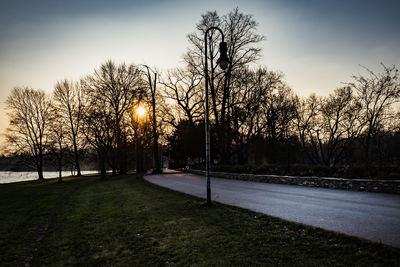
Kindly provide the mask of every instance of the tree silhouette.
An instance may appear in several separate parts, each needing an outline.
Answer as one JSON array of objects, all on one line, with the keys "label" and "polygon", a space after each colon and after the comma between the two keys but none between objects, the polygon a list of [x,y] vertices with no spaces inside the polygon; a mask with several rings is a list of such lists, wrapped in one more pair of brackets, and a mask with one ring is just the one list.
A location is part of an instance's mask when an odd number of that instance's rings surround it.
[{"label": "tree silhouette", "polygon": [[390,107],[395,103],[400,101],[400,80],[398,70],[395,66],[388,67],[382,64],[383,72],[376,74],[372,71],[366,68],[364,68],[367,72],[367,76],[353,76],[354,82],[347,84],[355,90],[358,100],[362,106],[362,117],[364,120],[364,125],[362,142],[365,153],[365,162],[368,166],[370,162],[371,148],[371,143],[379,137],[379,132],[385,130],[385,124],[390,117],[392,116],[389,111]]},{"label": "tree silhouette", "polygon": [[[99,105],[98,111],[102,108],[107,109],[107,113],[101,112],[95,116],[97,118],[100,113],[107,117],[107,121],[113,124],[109,125],[113,138],[109,139],[112,141],[112,149],[113,157],[111,157],[111,165],[114,175],[118,171],[122,174],[126,173],[127,165],[127,139],[127,135],[126,130],[128,127],[131,109],[137,101],[143,98],[144,92],[144,86],[140,69],[134,65],[129,65],[123,64],[117,65],[110,60],[103,64],[90,75],[85,78],[85,84],[86,90],[92,99],[91,105]],[[93,101],[95,97],[97,100]]]},{"label": "tree silhouette", "polygon": [[189,67],[182,69],[168,70],[162,79],[161,83],[163,86],[162,90],[164,98],[171,100],[173,104],[166,107],[164,114],[169,116],[164,117],[164,120],[175,127],[177,127],[180,122],[186,120],[193,125],[203,119],[203,105],[204,91],[201,85],[202,76],[198,74],[194,68]]},{"label": "tree silhouette", "polygon": [[67,137],[71,141],[74,153],[74,161],[78,176],[81,176],[80,157],[79,150],[83,150],[85,145],[83,138],[81,138],[83,134],[82,132],[83,126],[82,126],[85,109],[85,98],[83,95],[83,90],[82,85],[78,82],[68,81],[67,79],[59,81],[55,84],[53,93],[54,103],[58,114],[63,117],[66,124],[63,131],[63,135],[66,140]]},{"label": "tree silhouette", "polygon": [[237,7],[236,9],[221,17],[215,12],[207,12],[202,15],[202,19],[196,26],[197,31],[188,35],[191,46],[185,56],[185,59],[189,66],[195,69],[199,74],[203,75],[204,65],[204,35],[207,29],[211,27],[220,27],[225,34],[225,40],[228,45],[228,53],[231,63],[226,71],[221,71],[215,63],[218,55],[218,35],[211,31],[208,42],[209,60],[211,63],[209,70],[209,83],[211,102],[211,109],[214,116],[210,121],[215,124],[219,146],[218,152],[221,162],[229,163],[229,156],[231,152],[232,136],[228,134],[231,132],[230,125],[230,117],[231,107],[235,105],[242,100],[237,98],[232,86],[234,77],[232,73],[241,68],[257,61],[261,55],[261,49],[257,47],[258,43],[265,39],[264,37],[256,32],[257,24],[252,15],[248,15],[241,13]]},{"label": "tree silhouette", "polygon": [[48,140],[48,138],[50,131],[49,123],[52,117],[50,98],[41,90],[35,90],[29,87],[15,87],[12,90],[6,101],[7,107],[9,111],[7,114],[9,118],[9,127],[6,136],[9,144],[13,146],[13,151],[20,154],[22,153],[26,153],[32,156],[34,160],[34,164],[37,172],[39,180],[44,179],[43,174],[43,157]]}]

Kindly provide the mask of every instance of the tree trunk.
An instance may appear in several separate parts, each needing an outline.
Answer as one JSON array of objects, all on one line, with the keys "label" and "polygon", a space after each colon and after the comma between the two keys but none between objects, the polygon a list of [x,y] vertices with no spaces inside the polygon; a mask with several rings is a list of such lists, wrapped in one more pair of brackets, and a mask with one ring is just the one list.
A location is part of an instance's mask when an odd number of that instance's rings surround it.
[{"label": "tree trunk", "polygon": [[62,167],[61,164],[62,166],[61,161],[62,161],[60,157],[58,161],[59,176],[59,182],[62,182]]},{"label": "tree trunk", "polygon": [[121,156],[120,161],[120,174],[126,174],[127,172],[127,160],[128,156],[127,155],[127,141],[126,134],[123,134],[125,135],[121,138],[123,139],[121,142],[122,146],[121,144],[120,154]]},{"label": "tree trunk", "polygon": [[366,139],[365,148],[365,163],[367,167],[368,168],[369,168],[370,162],[370,156],[369,158],[370,150],[370,144],[371,140],[370,135],[368,132]]},{"label": "tree trunk", "polygon": [[99,161],[100,166],[98,167],[100,167],[100,171],[101,179],[105,179],[106,177],[105,159],[105,153],[103,152],[99,152],[99,156],[100,162]]},{"label": "tree trunk", "polygon": [[139,178],[142,173],[144,172],[143,159],[143,151],[142,136],[138,131],[136,134],[136,178]]},{"label": "tree trunk", "polygon": [[44,179],[43,172],[43,155],[41,150],[40,150],[38,155],[37,168],[37,169],[39,180],[43,180]]},{"label": "tree trunk", "polygon": [[43,169],[41,165],[40,164],[37,168],[38,176],[39,178],[37,179],[42,180],[44,179],[43,173]]},{"label": "tree trunk", "polygon": [[156,112],[155,107],[156,103],[155,102],[155,98],[154,93],[152,97],[153,115],[153,121],[152,125],[153,135],[153,145],[154,155],[153,153],[154,159],[154,173],[160,173],[162,172],[160,166],[160,161],[158,147],[158,136],[157,131]]},{"label": "tree trunk", "polygon": [[74,135],[73,142],[74,152],[75,160],[75,164],[77,172],[77,176],[81,176],[81,172],[79,158],[79,153],[77,147],[76,141],[76,137]]},{"label": "tree trunk", "polygon": [[60,154],[58,158],[58,162],[59,178],[59,182],[62,182],[62,151],[60,148]]}]

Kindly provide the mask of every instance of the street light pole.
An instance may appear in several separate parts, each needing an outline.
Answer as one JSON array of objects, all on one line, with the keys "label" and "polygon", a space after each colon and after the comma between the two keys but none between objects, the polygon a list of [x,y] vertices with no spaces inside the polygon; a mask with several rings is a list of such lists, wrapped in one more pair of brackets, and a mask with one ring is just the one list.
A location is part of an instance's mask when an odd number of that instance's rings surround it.
[{"label": "street light pole", "polygon": [[229,63],[229,59],[227,55],[227,44],[224,40],[224,35],[221,29],[217,27],[211,27],[206,30],[204,38],[205,46],[205,69],[204,67],[205,75],[205,132],[206,154],[206,178],[207,186],[206,184],[207,200],[207,204],[210,205],[211,203],[211,193],[210,172],[211,168],[210,145],[210,137],[209,114],[209,101],[208,84],[209,80],[208,73],[208,44],[207,40],[208,34],[210,30],[217,30],[221,33],[222,39],[222,43],[221,41],[219,45],[220,51],[220,57],[217,62],[224,71],[227,68]]},{"label": "street light pole", "polygon": [[[152,115],[152,122],[153,144],[153,158],[154,168],[153,173],[162,173],[162,169],[160,167],[160,160],[158,146],[157,122],[156,119],[156,95],[157,77],[157,73],[148,66],[149,65],[144,65],[144,64],[140,66],[144,66],[146,68],[147,72],[148,83],[150,88],[151,95]],[[154,81],[152,82],[150,71],[154,74]]]}]

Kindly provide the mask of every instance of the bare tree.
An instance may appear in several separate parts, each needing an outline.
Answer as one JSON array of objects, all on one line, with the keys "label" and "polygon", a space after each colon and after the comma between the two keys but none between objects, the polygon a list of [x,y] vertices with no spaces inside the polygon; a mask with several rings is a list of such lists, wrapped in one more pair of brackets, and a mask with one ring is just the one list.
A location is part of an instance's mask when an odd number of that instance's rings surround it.
[{"label": "bare tree", "polygon": [[232,111],[229,112],[234,143],[239,145],[238,150],[240,157],[239,161],[243,163],[247,161],[248,153],[248,148],[251,143],[261,137],[276,141],[285,138],[289,129],[289,125],[294,116],[296,107],[295,99],[291,90],[286,84],[283,79],[283,74],[279,72],[268,71],[266,68],[260,67],[255,70],[244,68],[234,73],[235,77],[233,87],[237,89],[233,93],[237,98],[242,100],[231,107]]},{"label": "bare tree", "polygon": [[208,44],[209,58],[211,65],[209,69],[209,84],[211,100],[211,104],[218,141],[220,145],[219,153],[223,162],[229,161],[231,138],[225,134],[230,132],[229,128],[230,124],[230,107],[242,100],[237,98],[232,87],[234,76],[231,76],[233,72],[249,64],[256,62],[261,56],[261,49],[256,45],[264,39],[264,37],[256,33],[257,24],[252,15],[246,15],[242,13],[237,8],[221,18],[216,12],[208,12],[202,16],[201,22],[197,25],[197,32],[187,35],[191,45],[186,55],[185,59],[192,68],[196,69],[199,74],[203,75],[204,63],[203,55],[204,53],[204,34],[208,28],[217,26],[221,28],[225,34],[225,39],[228,44],[228,53],[231,63],[225,72],[219,69],[215,63],[218,53],[219,36],[213,30],[210,33]]},{"label": "bare tree", "polygon": [[362,128],[361,115],[361,105],[353,96],[351,88],[347,87],[343,87],[335,90],[335,92],[322,100],[323,101],[320,107],[321,122],[321,132],[317,133],[318,142],[321,152],[322,161],[326,165],[334,166],[342,161],[356,139],[359,135]]},{"label": "bare tree", "polygon": [[291,89],[283,80],[283,73],[270,72],[266,83],[268,90],[266,95],[261,103],[262,105],[262,117],[260,120],[261,125],[260,129],[264,129],[263,132],[266,138],[276,141],[280,141],[287,138],[292,127],[292,120],[294,119],[297,109],[298,99]]},{"label": "bare tree", "polygon": [[301,101],[301,105],[296,119],[298,132],[303,147],[308,153],[309,157],[313,162],[330,166],[334,166],[341,162],[343,162],[355,141],[359,136],[363,125],[361,119],[361,105],[353,95],[350,86],[337,89],[327,97],[317,97],[313,95],[306,99]]},{"label": "bare tree", "polygon": [[43,174],[43,157],[47,143],[48,136],[50,132],[49,122],[52,117],[50,106],[51,105],[49,97],[41,90],[37,90],[27,87],[14,87],[6,101],[10,126],[7,130],[6,137],[10,145],[14,147],[16,153],[27,153],[33,157],[39,180],[44,179]]},{"label": "bare tree", "polygon": [[84,148],[84,141],[82,137],[82,126],[85,106],[82,85],[78,82],[75,83],[66,79],[65,80],[59,81],[55,84],[53,93],[54,99],[54,103],[55,107],[59,110],[58,114],[64,118],[65,118],[66,125],[64,132],[65,137],[68,136],[72,143],[74,153],[75,165],[77,171],[77,175],[81,176],[80,157],[79,150]]},{"label": "bare tree", "polygon": [[[299,138],[302,146],[309,159],[314,163],[319,163],[320,156],[319,155],[318,144],[314,137],[316,132],[317,133],[320,131],[318,118],[321,99],[314,94],[311,94],[308,98],[299,100],[299,106],[297,110],[296,118],[295,122],[298,133]],[[311,146],[316,149],[307,149]]]},{"label": "bare tree", "polygon": [[53,116],[50,122],[50,126],[49,141],[47,146],[51,156],[55,156],[57,161],[57,169],[59,173],[59,181],[62,182],[62,170],[64,158],[64,152],[67,146],[65,139],[67,134],[65,133],[66,129],[66,122],[64,116],[60,114],[60,110],[53,103],[51,110]]},{"label": "bare tree", "polygon": [[[152,112],[151,117],[152,126],[153,146],[153,154],[154,168],[153,172],[156,173],[161,173],[162,171],[160,167],[159,147],[158,146],[158,134],[157,130],[158,126],[156,114],[157,110],[156,103],[157,105],[158,94],[159,94],[157,90],[157,76],[159,75],[148,66],[144,65],[146,69],[145,76],[147,77],[148,85],[150,93],[149,95],[150,97],[151,108]],[[152,78],[151,72],[152,72],[154,76],[154,81]]]},{"label": "bare tree", "polygon": [[366,164],[370,164],[371,144],[373,140],[379,137],[379,132],[384,129],[385,124],[392,115],[389,111],[390,107],[395,103],[400,101],[400,82],[398,70],[395,66],[388,67],[382,64],[383,72],[378,74],[366,68],[367,74],[366,76],[361,75],[353,76],[354,82],[347,84],[355,90],[358,100],[362,106],[362,118],[364,118],[364,125],[362,142],[365,152],[365,160]]},{"label": "bare tree", "polygon": [[[201,87],[201,82],[202,76],[198,74],[194,68],[186,67],[188,68],[170,70],[165,74],[160,83],[164,86],[162,89],[164,98],[172,100],[173,106],[166,108],[170,110],[165,113],[170,113],[165,120],[176,128],[177,124],[181,121],[187,120],[191,124],[197,123],[202,117],[203,113],[203,91]],[[171,112],[175,112],[172,115]]]},{"label": "bare tree", "polygon": [[89,104],[87,108],[83,118],[84,122],[84,133],[88,142],[91,146],[97,153],[99,161],[99,167],[101,178],[106,178],[106,164],[115,138],[113,129],[112,128],[114,124],[111,113],[109,107],[105,106],[103,102],[93,93],[88,92],[88,96],[89,98],[88,102]]},{"label": "bare tree", "polygon": [[106,116],[112,116],[109,120],[114,124],[110,126],[113,132],[113,150],[114,156],[111,158],[112,162],[113,175],[118,171],[122,174],[126,173],[127,162],[126,155],[126,136],[123,129],[128,126],[124,125],[126,114],[130,112],[133,105],[143,97],[144,93],[143,87],[142,72],[134,65],[129,65],[123,64],[117,65],[113,62],[109,60],[94,71],[94,74],[86,77],[85,82],[86,90],[91,92],[92,95],[100,101],[95,103],[109,109]]}]

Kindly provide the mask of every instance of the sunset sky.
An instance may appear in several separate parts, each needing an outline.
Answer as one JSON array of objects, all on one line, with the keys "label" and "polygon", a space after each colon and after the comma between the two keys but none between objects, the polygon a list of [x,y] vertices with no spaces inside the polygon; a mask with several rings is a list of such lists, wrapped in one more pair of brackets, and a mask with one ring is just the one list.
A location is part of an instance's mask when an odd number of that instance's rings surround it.
[{"label": "sunset sky", "polygon": [[279,1],[275,0],[220,1],[216,0],[193,1],[175,0],[116,1],[100,0],[81,1],[73,0],[66,1],[46,0],[39,1],[1,0],[0,13],[0,130],[2,134],[7,126],[7,120],[4,103],[11,89],[15,86],[30,86],[50,92],[55,82],[63,78],[76,79],[91,72],[107,59],[125,63],[147,64],[163,70],[182,65],[182,56],[188,46],[186,35],[193,31],[202,14],[208,10],[216,10],[221,16],[236,7],[245,14],[253,14],[255,19],[259,23],[258,32],[267,38],[262,44],[263,56],[259,64],[284,73],[289,84],[299,95],[306,96],[313,92],[319,95],[326,95],[347,81],[351,81],[351,75],[364,72],[360,65],[379,71],[381,63],[399,66],[400,60],[400,1],[359,0],[355,1],[312,0],[308,1],[296,0]]}]

